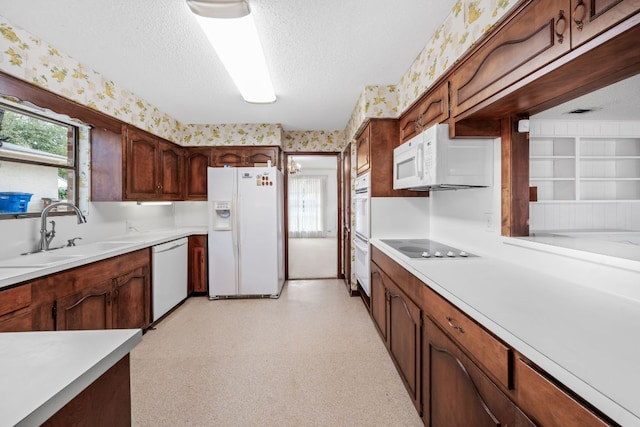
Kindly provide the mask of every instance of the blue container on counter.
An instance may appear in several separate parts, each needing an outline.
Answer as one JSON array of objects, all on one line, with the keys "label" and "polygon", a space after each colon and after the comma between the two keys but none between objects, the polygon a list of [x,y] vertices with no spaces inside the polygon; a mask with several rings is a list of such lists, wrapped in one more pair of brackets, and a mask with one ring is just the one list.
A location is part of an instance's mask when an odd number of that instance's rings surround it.
[{"label": "blue container on counter", "polygon": [[33,194],[32,193],[10,192],[0,192],[0,213],[26,213],[28,205]]}]

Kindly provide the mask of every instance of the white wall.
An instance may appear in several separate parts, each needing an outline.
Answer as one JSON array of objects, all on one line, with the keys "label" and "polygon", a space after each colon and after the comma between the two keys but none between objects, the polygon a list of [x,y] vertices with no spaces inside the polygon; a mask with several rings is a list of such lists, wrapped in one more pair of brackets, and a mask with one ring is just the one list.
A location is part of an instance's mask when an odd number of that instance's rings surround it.
[{"label": "white wall", "polygon": [[[75,237],[82,237],[83,241],[78,243],[85,243],[124,234],[128,232],[142,232],[158,228],[170,228],[175,226],[174,215],[174,206],[139,206],[133,202],[104,202],[100,203],[90,203],[86,224],[77,224],[76,216],[48,217],[56,222],[56,236],[50,245],[54,247],[66,244],[68,239]],[[22,253],[34,250],[39,243],[40,218],[23,218],[15,219],[0,220],[0,233],[2,240],[0,247],[0,258],[6,258],[16,256]],[[136,230],[126,230],[129,223]]]},{"label": "white wall", "polygon": [[28,206],[28,212],[36,212],[42,210],[43,204],[41,199],[45,197],[54,199],[58,199],[58,188],[57,169],[52,167],[44,167],[36,165],[6,161],[0,161],[0,191],[7,192],[20,192],[33,194]]},{"label": "white wall", "polygon": [[430,238],[441,241],[482,256],[490,256],[528,268],[532,268],[548,274],[550,280],[567,280],[582,285],[596,288],[628,297],[640,299],[640,285],[639,274],[635,272],[538,250],[505,244],[518,240],[501,236],[501,215],[500,144],[499,139],[494,141],[494,184],[491,188],[436,192],[431,193],[429,206]]}]

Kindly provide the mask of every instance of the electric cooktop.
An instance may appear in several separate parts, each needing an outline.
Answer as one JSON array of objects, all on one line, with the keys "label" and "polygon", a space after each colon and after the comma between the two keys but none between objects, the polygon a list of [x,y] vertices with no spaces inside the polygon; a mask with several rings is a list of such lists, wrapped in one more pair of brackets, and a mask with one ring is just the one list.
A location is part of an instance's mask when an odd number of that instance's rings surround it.
[{"label": "electric cooktop", "polygon": [[478,256],[460,249],[452,247],[430,239],[381,239],[381,241],[409,258],[424,259],[444,259],[457,258],[464,259]]}]

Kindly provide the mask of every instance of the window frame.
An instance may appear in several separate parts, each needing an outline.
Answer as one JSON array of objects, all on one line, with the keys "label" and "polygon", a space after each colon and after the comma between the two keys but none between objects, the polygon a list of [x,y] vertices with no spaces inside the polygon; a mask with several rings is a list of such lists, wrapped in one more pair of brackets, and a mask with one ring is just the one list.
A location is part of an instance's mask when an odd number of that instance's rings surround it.
[{"label": "window frame", "polygon": [[[4,156],[0,153],[0,162],[8,162],[33,165],[35,166],[50,167],[56,169],[63,169],[73,171],[74,175],[73,184],[73,204],[78,208],[80,203],[79,182],[80,175],[79,142],[80,126],[77,124],[66,122],[52,117],[45,112],[41,113],[27,108],[22,108],[4,99],[0,98],[0,109],[6,110],[58,125],[66,127],[72,131],[71,141],[73,152],[73,156],[67,156],[67,159],[71,159],[72,165],[67,164],[49,163],[42,161],[23,159]],[[15,213],[0,213],[0,220],[26,218],[39,218],[41,215],[41,211],[31,211],[33,212]],[[75,215],[74,211],[51,211],[48,216],[62,216]]]}]

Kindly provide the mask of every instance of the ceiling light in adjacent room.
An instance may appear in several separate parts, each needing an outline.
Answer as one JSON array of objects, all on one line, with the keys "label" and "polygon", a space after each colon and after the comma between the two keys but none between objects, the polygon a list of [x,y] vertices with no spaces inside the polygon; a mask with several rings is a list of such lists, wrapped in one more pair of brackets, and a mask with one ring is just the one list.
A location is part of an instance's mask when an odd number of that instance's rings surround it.
[{"label": "ceiling light in adjacent room", "polygon": [[245,101],[253,103],[270,103],[275,102],[276,98],[252,14],[246,1],[200,0],[187,0],[187,3],[228,72]]}]

